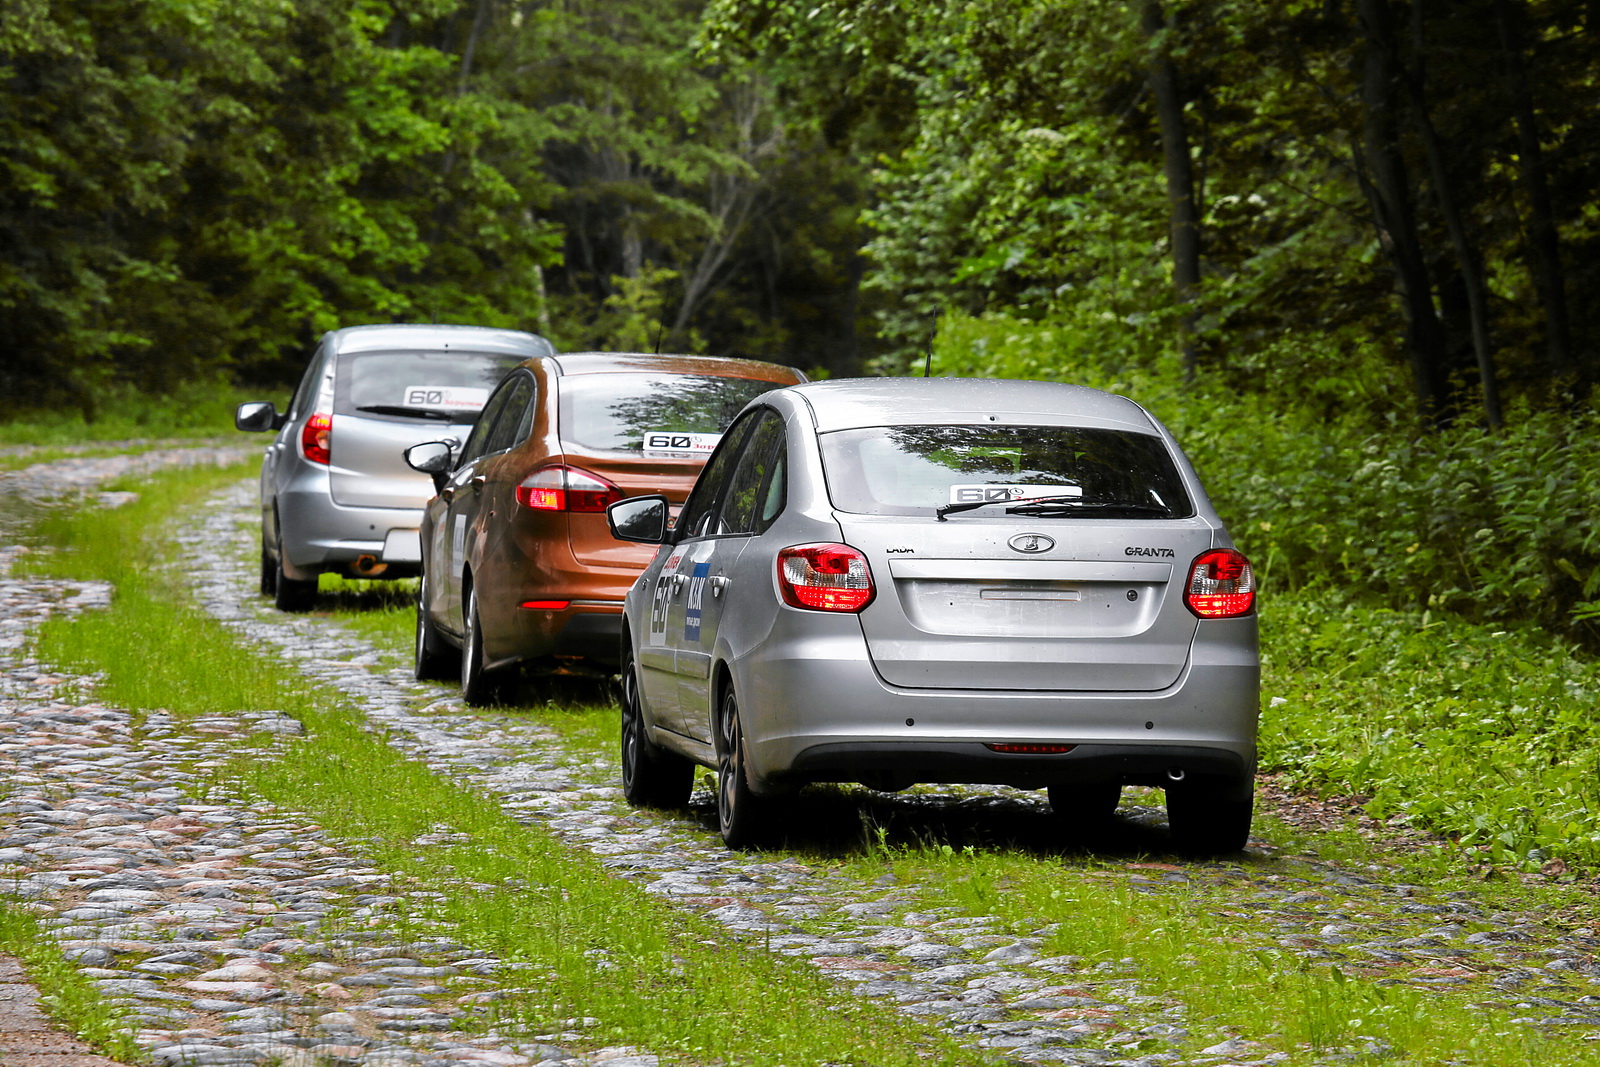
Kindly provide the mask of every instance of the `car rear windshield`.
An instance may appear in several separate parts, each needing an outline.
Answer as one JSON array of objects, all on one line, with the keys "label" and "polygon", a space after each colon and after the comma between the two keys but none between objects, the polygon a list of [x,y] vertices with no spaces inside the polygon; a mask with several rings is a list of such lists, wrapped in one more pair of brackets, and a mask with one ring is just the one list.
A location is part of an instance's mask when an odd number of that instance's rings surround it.
[{"label": "car rear windshield", "polygon": [[407,350],[347,353],[338,358],[335,388],[335,410],[337,414],[469,423],[475,422],[491,391],[509,370],[526,358],[520,355],[461,351],[425,351]]},{"label": "car rear windshield", "polygon": [[854,429],[823,434],[819,439],[831,501],[840,511],[878,515],[929,515],[942,506],[995,501],[988,511],[1003,512],[1005,505],[1051,496],[1062,515],[1090,518],[1180,518],[1194,515],[1193,507],[1164,441],[1152,435],[1108,429],[1044,426],[905,425]]},{"label": "car rear windshield", "polygon": [[784,384],[765,380],[682,374],[621,372],[563,376],[559,386],[559,433],[563,442],[591,451],[619,451],[664,456],[708,456],[725,429],[751,399]]}]

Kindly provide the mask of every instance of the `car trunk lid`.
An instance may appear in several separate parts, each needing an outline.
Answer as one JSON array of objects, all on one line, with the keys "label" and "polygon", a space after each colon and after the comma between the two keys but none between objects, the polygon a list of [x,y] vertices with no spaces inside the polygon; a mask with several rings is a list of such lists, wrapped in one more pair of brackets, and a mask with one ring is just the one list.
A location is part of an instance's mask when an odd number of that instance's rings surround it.
[{"label": "car trunk lid", "polygon": [[836,513],[845,541],[867,554],[879,594],[860,616],[870,656],[884,681],[900,686],[1002,690],[1153,691],[1173,685],[1186,667],[1197,621],[1181,601],[1189,563],[1213,543],[1213,530],[1202,520],[1080,520],[962,515],[946,521]]},{"label": "car trunk lid", "polygon": [[347,507],[404,508],[421,509],[435,493],[430,477],[411,469],[404,461],[404,450],[417,443],[448,438],[464,441],[471,432],[472,424],[360,417],[335,413],[329,435],[330,463],[330,493],[334,502]]}]

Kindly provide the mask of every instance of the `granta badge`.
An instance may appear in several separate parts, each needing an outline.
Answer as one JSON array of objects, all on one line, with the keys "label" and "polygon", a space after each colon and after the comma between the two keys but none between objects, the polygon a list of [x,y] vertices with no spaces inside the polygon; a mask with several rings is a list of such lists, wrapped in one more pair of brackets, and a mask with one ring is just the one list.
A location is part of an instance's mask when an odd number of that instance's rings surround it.
[{"label": "granta badge", "polygon": [[1025,533],[1013,536],[1008,541],[1008,545],[1013,549],[1019,552],[1033,554],[1047,551],[1055,546],[1055,540],[1045,535],[1034,533]]}]

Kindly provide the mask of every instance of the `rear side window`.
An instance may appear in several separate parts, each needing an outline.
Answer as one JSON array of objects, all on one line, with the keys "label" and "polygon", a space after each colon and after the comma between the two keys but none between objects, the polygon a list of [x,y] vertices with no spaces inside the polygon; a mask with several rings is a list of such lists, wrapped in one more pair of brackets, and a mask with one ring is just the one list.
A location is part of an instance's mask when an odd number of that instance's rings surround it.
[{"label": "rear side window", "polygon": [[519,435],[524,418],[530,412],[535,391],[534,382],[530,376],[524,373],[518,375],[514,382],[509,385],[510,393],[494,424],[488,428],[484,453],[490,454],[506,450],[519,443],[521,439]]},{"label": "rear side window", "polygon": [[781,510],[784,502],[784,479],[785,437],[781,417],[769,410],[763,414],[732,475],[723,508],[720,533],[739,534],[763,532]]},{"label": "rear side window", "polygon": [[590,451],[612,451],[661,456],[709,456],[726,428],[750,400],[785,383],[771,381],[698,375],[623,372],[564,376],[559,381],[559,432],[562,442]]},{"label": "rear side window", "polygon": [[1048,426],[913,425],[854,429],[823,434],[819,438],[830,497],[835,507],[845,512],[885,515],[929,514],[944,504],[1060,497],[1085,504],[1084,518],[1185,518],[1195,511],[1165,443],[1157,436],[1117,430]]},{"label": "rear side window", "polygon": [[335,391],[336,414],[474,423],[490,394],[506,373],[522,361],[522,356],[458,351],[407,351],[345,353],[338,358]]}]

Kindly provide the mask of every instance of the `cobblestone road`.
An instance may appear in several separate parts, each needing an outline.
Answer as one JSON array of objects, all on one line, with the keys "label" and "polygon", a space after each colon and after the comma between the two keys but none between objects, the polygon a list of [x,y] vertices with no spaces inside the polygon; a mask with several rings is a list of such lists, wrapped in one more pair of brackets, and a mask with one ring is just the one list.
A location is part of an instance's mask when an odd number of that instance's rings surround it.
[{"label": "cobblestone road", "polygon": [[[96,610],[111,593],[101,585],[11,579],[12,547],[0,549],[0,733],[0,877],[38,914],[87,975],[127,1009],[140,1043],[161,1064],[399,1064],[654,1064],[650,1050],[597,1047],[584,1036],[599,1020],[574,1017],[565,1030],[518,1040],[484,1033],[482,1017],[513,976],[500,961],[445,938],[401,941],[386,920],[412,903],[350,843],[329,839],[306,815],[211,794],[194,768],[222,756],[243,715],[254,727],[293,736],[302,724],[261,709],[187,722],[108,706],[95,699],[93,680],[69,677],[32,658],[24,634],[49,612]],[[1109,1064],[1270,1064],[1281,1058],[1240,1035],[1180,1058],[1167,1043],[1186,1037],[1184,1006],[1142,991],[1135,960],[1090,962],[1042,953],[1051,928],[1004,933],[996,919],[925,908],[919,886],[848,881],[826,865],[724,851],[707,817],[710,795],[699,792],[692,817],[635,813],[621,799],[612,765],[573,753],[531,713],[487,715],[466,710],[448,689],[420,685],[330,618],[272,613],[254,593],[252,487],[241,482],[184,526],[185,563],[201,605],[273,658],[346,692],[395,745],[450,779],[471,783],[519,819],[545,826],[613,871],[771,951],[805,958],[838,981],[936,1022],[1001,1062]],[[1471,898],[1398,883],[1381,869],[1350,871],[1254,843],[1247,863],[1137,863],[1131,852],[1162,847],[1158,812],[1124,804],[1129,859],[1115,875],[1136,888],[1188,881],[1233,885],[1264,946],[1350,967],[1383,970],[1420,989],[1495,974],[1488,1014],[1528,1025],[1576,1027],[1600,1036],[1600,979],[1594,930],[1554,931],[1534,916],[1488,912]],[[856,798],[869,813],[946,825],[1004,820],[1023,838],[1048,832],[1042,802],[1028,795],[972,789],[952,798]],[[1329,1064],[1381,1049],[1358,1045],[1328,1053]],[[800,817],[840,816],[818,808]]]}]

